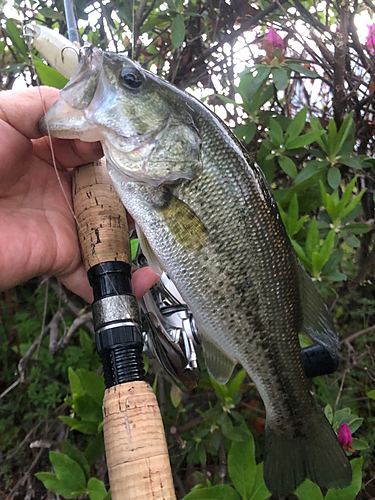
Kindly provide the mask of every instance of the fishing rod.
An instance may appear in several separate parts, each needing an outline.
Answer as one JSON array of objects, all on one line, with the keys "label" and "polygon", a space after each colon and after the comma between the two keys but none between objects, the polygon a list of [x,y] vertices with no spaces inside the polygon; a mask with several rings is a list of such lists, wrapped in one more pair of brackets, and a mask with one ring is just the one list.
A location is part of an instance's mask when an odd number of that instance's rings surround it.
[{"label": "fishing rod", "polygon": [[[103,401],[103,427],[106,457],[112,500],[157,498],[171,500],[176,499],[163,424],[155,394],[145,379],[143,360],[143,343],[139,307],[131,289],[131,256],[126,211],[112,185],[105,164],[100,162],[75,169],[73,180],[73,202],[83,259],[94,296],[92,308],[97,349],[102,362],[106,389]],[[72,0],[64,0],[68,35],[72,43],[80,42]]]},{"label": "fishing rod", "polygon": [[[94,297],[92,309],[97,349],[102,362],[106,389],[103,401],[103,428],[106,459],[112,500],[176,500],[163,423],[155,394],[145,379],[143,359],[143,342],[139,307],[131,288],[131,256],[126,211],[112,185],[104,160],[74,169],[72,198],[82,256]],[[55,51],[55,66],[69,79],[78,60],[77,55],[80,39],[72,0],[64,0],[68,36],[71,44]],[[54,43],[53,34],[39,29],[40,42],[49,45]],[[35,38],[37,26],[31,26],[29,34]],[[57,37],[56,46],[63,42]],[[45,57],[50,63],[52,57]]]}]

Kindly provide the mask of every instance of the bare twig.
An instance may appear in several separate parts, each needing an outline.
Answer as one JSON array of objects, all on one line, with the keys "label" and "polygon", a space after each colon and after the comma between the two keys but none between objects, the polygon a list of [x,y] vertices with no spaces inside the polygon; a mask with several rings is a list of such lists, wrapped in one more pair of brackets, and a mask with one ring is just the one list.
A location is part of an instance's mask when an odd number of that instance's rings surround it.
[{"label": "bare twig", "polygon": [[342,379],[340,385],[339,391],[338,393],[335,401],[333,410],[335,412],[340,398],[341,396],[344,385],[345,379],[347,374],[350,370],[350,368],[346,368],[342,376]]},{"label": "bare twig", "polygon": [[72,324],[63,336],[58,343],[56,347],[55,352],[58,352],[64,349],[65,349],[74,333],[83,325],[88,321],[92,320],[92,314],[93,313],[90,312],[83,314],[75,319]]},{"label": "bare twig", "polygon": [[10,495],[6,500],[13,500],[19,488],[23,486],[34,469],[39,461],[45,449],[41,448],[28,469],[24,475],[18,480]]},{"label": "bare twig", "polygon": [[348,337],[343,339],[340,341],[340,345],[346,343],[344,344],[348,344],[350,343],[354,340],[363,335],[370,333],[375,330],[375,325],[372,325],[372,326],[357,332],[353,334]]},{"label": "bare twig", "polygon": [[345,113],[346,108],[345,89],[345,79],[346,57],[348,49],[348,34],[349,12],[348,0],[344,0],[341,4],[340,13],[340,29],[336,34],[334,58],[334,62],[333,66],[334,70],[333,81],[333,105],[334,117],[337,128],[341,127]]},{"label": "bare twig", "polygon": [[[230,43],[233,39],[238,37],[241,34],[248,30],[252,27],[258,25],[260,21],[279,8],[278,2],[274,2],[266,8],[262,10],[258,10],[258,12],[246,22],[242,24],[239,29],[233,30],[229,33],[225,35],[214,45],[208,48],[197,58],[185,67],[184,74],[187,74],[193,67],[197,67],[214,52],[220,47],[226,43]],[[286,0],[282,0],[281,3],[285,3]]]},{"label": "bare twig", "polygon": [[37,349],[44,337],[49,333],[51,326],[53,327],[55,323],[59,323],[63,317],[64,309],[61,309],[55,313],[53,317],[48,326],[44,329],[36,340],[35,340],[26,353],[21,359],[18,364],[19,377],[21,382],[24,382],[25,376],[25,372],[27,364],[31,357]]}]

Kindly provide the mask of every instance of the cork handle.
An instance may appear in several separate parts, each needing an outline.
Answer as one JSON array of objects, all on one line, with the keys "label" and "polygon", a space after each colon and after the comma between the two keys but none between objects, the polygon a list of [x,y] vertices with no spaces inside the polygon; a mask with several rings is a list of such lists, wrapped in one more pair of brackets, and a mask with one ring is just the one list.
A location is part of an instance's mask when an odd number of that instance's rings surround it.
[{"label": "cork handle", "polygon": [[[156,398],[150,386],[144,380],[118,384],[106,390],[103,403],[103,425],[107,464],[111,489],[112,500],[176,500],[162,419]],[[130,262],[130,252],[126,212],[112,185],[103,160],[94,164],[82,166],[75,170],[73,185],[73,201],[83,259],[87,270],[100,262],[115,261]]]},{"label": "cork handle", "polygon": [[112,261],[120,261],[130,263],[130,249],[126,211],[113,186],[106,168],[104,159],[97,162],[79,167],[74,170],[73,185],[73,205],[76,218],[83,261],[87,270],[101,262]]}]

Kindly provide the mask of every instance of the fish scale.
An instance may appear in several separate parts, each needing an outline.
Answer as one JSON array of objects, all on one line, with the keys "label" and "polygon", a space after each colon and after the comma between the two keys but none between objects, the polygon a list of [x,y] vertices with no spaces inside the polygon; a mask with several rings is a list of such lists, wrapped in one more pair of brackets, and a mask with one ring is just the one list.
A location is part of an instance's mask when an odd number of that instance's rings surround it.
[{"label": "fish scale", "polygon": [[[299,262],[284,228],[275,202],[263,174],[223,123],[197,100],[147,71],[125,57],[92,49],[83,51],[78,69],[40,125],[46,131],[46,122],[53,137],[80,138],[87,141],[101,140],[112,180],[125,206],[135,221],[143,252],[154,269],[165,270],[190,308],[202,338],[205,361],[210,374],[220,383],[227,382],[237,362],[241,363],[254,382],[263,399],[267,413],[264,460],[264,478],[269,489],[280,499],[293,492],[306,477],[323,487],[345,487],[351,482],[350,465],[330,425],[310,394],[301,363],[298,333],[302,331],[335,354],[338,343],[337,331],[322,299]],[[97,88],[92,87],[96,77]]]}]

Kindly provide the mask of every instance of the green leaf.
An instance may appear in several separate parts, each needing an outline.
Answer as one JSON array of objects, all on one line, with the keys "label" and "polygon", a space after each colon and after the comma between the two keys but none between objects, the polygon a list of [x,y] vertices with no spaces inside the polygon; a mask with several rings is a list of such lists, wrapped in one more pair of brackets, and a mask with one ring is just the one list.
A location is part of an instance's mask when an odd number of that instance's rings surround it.
[{"label": "green leaf", "polygon": [[175,48],[179,48],[182,44],[184,40],[185,36],[185,30],[184,17],[180,14],[178,14],[173,20],[171,27],[171,40],[174,47]]},{"label": "green leaf", "polygon": [[239,371],[239,372],[235,377],[228,382],[227,386],[228,392],[228,396],[233,398],[238,391],[243,381],[246,376],[246,371],[243,369]]},{"label": "green leaf", "polygon": [[366,395],[370,398],[374,400],[375,400],[375,390],[371,390],[373,391],[368,392]]},{"label": "green leaf", "polygon": [[345,274],[338,272],[332,272],[328,274],[324,274],[324,271],[323,273],[324,275],[327,280],[336,282],[340,281],[344,281],[348,278],[347,277]]},{"label": "green leaf", "polygon": [[131,254],[131,260],[133,261],[135,259],[137,252],[139,244],[139,242],[138,238],[134,238],[130,240]]},{"label": "green leaf", "polygon": [[352,224],[348,224],[341,229],[342,236],[343,235],[344,235],[350,232],[350,233],[355,234],[364,234],[370,231],[371,231],[371,227],[369,224],[365,223],[350,223]]},{"label": "green leaf", "polygon": [[225,434],[225,438],[226,437],[231,440],[229,441],[238,442],[247,442],[249,439],[249,431],[244,429],[240,427],[234,427],[231,431]]},{"label": "green leaf", "polygon": [[249,498],[254,485],[256,474],[255,451],[254,441],[252,435],[248,432],[248,440],[245,442],[233,442],[228,455],[228,473],[233,484],[237,492],[245,499]]},{"label": "green leaf", "polygon": [[335,237],[335,233],[334,229],[331,229],[328,235],[324,241],[319,252],[320,258],[323,263],[320,269],[319,268],[320,271],[323,266],[328,260],[331,254],[334,244]]},{"label": "green leaf", "polygon": [[0,40],[0,57],[3,53],[5,48],[5,38],[4,40]]},{"label": "green leaf", "polygon": [[43,86],[44,85],[54,87],[58,89],[62,89],[69,81],[55,69],[45,64],[39,59],[33,55],[33,60],[36,71]]},{"label": "green leaf", "polygon": [[341,249],[335,249],[331,254],[328,260],[323,269],[323,274],[328,274],[334,271],[337,265],[341,262],[343,255],[343,250]]},{"label": "green leaf", "polygon": [[341,181],[341,175],[340,170],[334,167],[332,167],[328,169],[327,178],[328,183],[333,189],[337,189]]},{"label": "green leaf", "polygon": [[355,438],[352,438],[352,443],[351,445],[354,450],[359,451],[370,449],[368,443],[364,440],[359,439]]},{"label": "green leaf", "polygon": [[349,235],[345,240],[346,243],[354,248],[358,248],[360,247],[360,243],[359,239],[354,236],[355,235],[350,234]]},{"label": "green leaf", "polygon": [[[71,498],[74,498],[74,493],[80,492],[86,488],[86,480],[83,472],[79,464],[74,460],[73,460],[66,455],[61,453],[51,451],[49,454],[49,458],[54,469],[57,479],[58,477],[59,482],[64,484],[66,488],[70,490]],[[67,496],[61,492],[62,496]]]},{"label": "green leaf", "polygon": [[286,61],[286,64],[289,68],[298,73],[304,74],[306,76],[310,78],[314,78],[318,77],[318,74],[312,71],[305,67],[295,63],[292,63],[288,61]]},{"label": "green leaf", "polygon": [[292,239],[291,241],[296,252],[298,256],[298,257],[307,269],[309,269],[309,262],[305,253],[301,246],[294,240]]},{"label": "green leaf", "polygon": [[78,450],[77,448],[67,441],[62,442],[62,452],[77,463],[80,466],[84,473],[86,482],[90,477],[90,467],[83,453]]},{"label": "green leaf", "polygon": [[341,199],[338,204],[338,213],[344,212],[344,206],[347,210],[349,206],[349,205],[353,204],[353,206],[348,210],[346,212],[343,216],[341,213],[341,217],[343,217],[349,213],[359,201],[359,199],[354,205],[353,202],[360,195],[357,195],[347,207],[346,206],[348,203],[353,192],[356,180],[357,180],[357,176],[352,179],[352,180],[347,186],[342,195]]},{"label": "green leaf", "polygon": [[287,87],[288,81],[288,77],[287,73],[284,69],[280,68],[273,68],[272,71],[273,81],[275,85],[277,90],[281,91],[285,89]]},{"label": "green leaf", "polygon": [[333,426],[336,431],[343,423],[349,423],[347,422],[353,419],[353,417],[351,414],[351,409],[349,408],[343,408],[335,412],[333,422]]},{"label": "green leaf", "polygon": [[104,500],[107,494],[107,491],[104,484],[96,478],[93,477],[88,481],[87,486],[88,491],[90,500]]},{"label": "green leaf", "polygon": [[79,397],[75,399],[74,407],[77,414],[83,419],[90,422],[95,422],[97,426],[102,419],[102,414],[101,403],[100,405],[95,401],[87,394]]},{"label": "green leaf", "polygon": [[256,466],[256,474],[253,489],[250,496],[249,500],[267,500],[271,495],[266,486],[264,482],[263,475],[263,461]]},{"label": "green leaf", "polygon": [[305,107],[299,111],[291,122],[287,128],[285,137],[285,141],[286,145],[290,142],[297,138],[302,131],[304,127],[306,120],[307,111],[307,107]]},{"label": "green leaf", "polygon": [[270,124],[269,135],[272,142],[277,148],[279,148],[283,141],[283,131],[281,127],[274,118],[270,117]]},{"label": "green leaf", "polygon": [[84,455],[89,464],[91,465],[99,458],[103,456],[105,452],[104,443],[104,437],[102,432],[90,438],[89,444],[84,452]]},{"label": "green leaf", "polygon": [[171,401],[174,407],[177,408],[181,402],[182,392],[180,388],[174,384],[173,383],[170,391],[170,395]]},{"label": "green leaf", "polygon": [[70,427],[71,428],[81,422],[78,419],[69,417],[67,416],[59,416],[58,418],[66,425]]},{"label": "green leaf", "polygon": [[70,428],[73,430],[75,430],[82,433],[83,434],[97,434],[98,432],[98,427],[99,423],[97,422],[85,421],[81,421]]},{"label": "green leaf", "polygon": [[331,118],[328,125],[328,138],[329,154],[330,158],[333,158],[337,153],[338,152],[336,146],[337,126],[336,128],[335,119]]},{"label": "green leaf", "polygon": [[244,125],[241,125],[235,129],[234,133],[239,140],[244,140],[245,144],[249,144],[254,137],[257,127],[256,123],[251,122]]},{"label": "green leaf", "polygon": [[324,152],[328,155],[329,155],[329,145],[328,136],[324,130],[323,130],[322,126],[317,118],[311,117],[310,121],[311,127],[313,131],[320,131],[323,133],[322,134],[316,141]]},{"label": "green leaf", "polygon": [[332,424],[333,418],[333,410],[331,405],[329,404],[328,403],[325,407],[324,412],[325,415],[330,424]]},{"label": "green leaf", "polygon": [[293,196],[288,208],[288,214],[287,225],[288,233],[291,237],[295,232],[295,228],[298,218],[299,211],[298,206],[298,200],[296,192]]},{"label": "green leaf", "polygon": [[77,375],[79,376],[82,386],[84,390],[97,405],[101,407],[102,405],[105,389],[104,378],[94,372],[81,368],[77,370]]},{"label": "green leaf", "polygon": [[294,179],[297,177],[298,173],[295,165],[293,161],[288,157],[280,155],[278,158],[279,163],[282,170],[288,175]]},{"label": "green leaf", "polygon": [[329,489],[326,495],[325,500],[354,500],[361,489],[362,485],[362,470],[363,458],[358,458],[351,461],[350,463],[352,470],[352,482],[350,486],[346,488],[340,489]]},{"label": "green leaf", "polygon": [[293,149],[302,147],[310,144],[317,141],[317,140],[323,133],[323,132],[319,130],[317,131],[309,132],[298,137],[291,141],[288,141],[287,145],[288,149]]},{"label": "green leaf", "polygon": [[203,443],[200,443],[198,447],[198,454],[200,463],[202,466],[206,465],[207,457],[205,446],[204,447]]},{"label": "green leaf", "polygon": [[27,47],[25,43],[21,38],[20,33],[18,29],[12,20],[8,18],[6,20],[6,24],[5,31],[7,35],[11,40],[15,48],[17,49],[18,55],[22,55],[24,60],[27,61],[28,57],[28,52]]},{"label": "green leaf", "polygon": [[240,496],[238,494],[234,489],[227,485],[218,485],[208,488],[201,488],[192,490],[189,494],[184,497],[183,500],[240,500]]},{"label": "green leaf", "polygon": [[254,82],[253,80],[254,85],[259,84],[268,78],[269,75],[271,71],[271,67],[267,65],[268,66],[259,66],[257,72],[256,76],[254,78]]},{"label": "green leaf", "polygon": [[67,499],[72,499],[77,498],[78,494],[72,492],[70,486],[61,481],[57,478],[55,474],[46,472],[35,473],[36,478],[42,482],[45,488],[57,494],[62,496]]},{"label": "green leaf", "polygon": [[83,396],[84,393],[83,390],[80,380],[78,376],[70,366],[68,369],[68,376],[70,385],[70,389],[72,394],[73,399],[75,399],[80,396]]},{"label": "green leaf", "polygon": [[352,434],[358,430],[358,429],[362,424],[364,419],[362,418],[355,418],[350,422],[348,423],[350,430],[352,433]]},{"label": "green leaf", "polygon": [[323,500],[323,496],[320,489],[318,485],[307,479],[298,487],[298,489],[294,492],[296,496],[297,495],[300,500]]},{"label": "green leaf", "polygon": [[294,181],[294,185],[299,184],[304,181],[311,178],[316,172],[326,167],[329,163],[328,161],[313,160],[308,162],[307,162],[305,167],[303,169],[297,176]]},{"label": "green leaf", "polygon": [[352,111],[344,120],[337,135],[336,140],[335,147],[335,151],[334,153],[335,155],[339,153],[348,135],[353,122],[353,115],[354,111]]},{"label": "green leaf", "polygon": [[342,155],[338,161],[342,164],[355,169],[361,169],[365,167],[358,157],[351,157],[347,155],[343,156]]},{"label": "green leaf", "polygon": [[314,251],[319,248],[319,239],[320,241],[316,218],[314,217],[312,220],[307,233],[305,246],[306,248],[306,253],[308,257],[311,257]]},{"label": "green leaf", "polygon": [[211,376],[210,378],[211,384],[217,395],[222,401],[225,401],[225,398],[228,397],[228,389],[226,385],[222,385],[217,383]]}]

